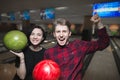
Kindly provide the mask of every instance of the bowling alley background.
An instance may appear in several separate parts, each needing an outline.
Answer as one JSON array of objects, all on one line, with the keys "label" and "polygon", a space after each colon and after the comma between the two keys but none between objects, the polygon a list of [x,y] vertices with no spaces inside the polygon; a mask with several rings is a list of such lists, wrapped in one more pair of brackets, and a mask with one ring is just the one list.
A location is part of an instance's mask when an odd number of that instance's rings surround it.
[{"label": "bowling alley background", "polygon": [[[25,32],[33,25],[40,25],[44,29],[47,34],[47,37],[49,37],[53,38],[52,34],[53,26],[52,22],[57,18],[59,17],[63,17],[71,21],[71,26],[72,36],[78,36],[81,38],[79,39],[88,40],[86,41],[91,40],[92,36],[93,36],[92,31],[92,24],[90,21],[91,15],[92,17],[93,6],[91,6],[95,3],[107,2],[107,0],[95,0],[87,2],[89,1],[87,0],[66,0],[57,2],[57,0],[48,0],[49,1],[43,0],[28,0],[28,3],[27,0],[23,1],[11,0],[13,1],[9,0],[8,1],[7,3],[6,0],[0,0],[0,80],[12,80],[13,76],[14,78],[15,70],[14,63],[15,57],[12,53],[11,55],[8,50],[5,46],[3,42],[3,38],[7,32],[11,31],[12,30],[19,30]],[[108,18],[104,18],[102,19],[107,29],[107,31],[110,37],[116,37],[120,38],[120,17],[110,17]],[[120,12],[120,8],[116,9]],[[108,0],[108,2],[111,1],[115,1],[113,0]],[[52,46],[47,45],[47,48]],[[97,36],[96,31],[94,35]],[[67,4],[67,8],[66,6]]]},{"label": "bowling alley background", "polygon": [[[22,24],[8,23],[0,23],[0,29],[1,27],[0,32],[0,80],[10,80],[14,77],[15,73],[15,68],[14,64],[15,56],[9,53],[6,52],[8,52],[8,49],[4,46],[3,42],[3,38],[5,34],[9,31],[13,30],[17,30],[24,31],[24,32],[31,27],[28,26],[33,25],[35,24],[28,22],[30,21],[23,21]],[[85,28],[85,25],[83,24],[76,24],[72,23],[71,27],[72,35],[75,36],[79,36],[84,37],[84,40],[90,40],[92,35],[91,32],[91,30],[89,28],[91,27]],[[120,25],[118,24],[108,24],[107,26],[106,24],[107,31],[110,37],[120,37]],[[52,34],[53,24],[51,23],[46,23],[42,25],[42,26],[47,34],[47,36],[52,36]],[[8,56],[3,56],[4,53],[7,53],[7,55]],[[89,23],[85,24],[88,25],[88,24]]]}]

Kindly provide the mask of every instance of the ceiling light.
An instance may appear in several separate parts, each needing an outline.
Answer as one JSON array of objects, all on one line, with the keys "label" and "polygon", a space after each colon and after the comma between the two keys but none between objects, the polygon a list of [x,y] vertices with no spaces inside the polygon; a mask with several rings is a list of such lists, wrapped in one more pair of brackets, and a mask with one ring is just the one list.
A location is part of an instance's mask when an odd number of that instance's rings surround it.
[{"label": "ceiling light", "polygon": [[2,13],[1,16],[4,17],[10,17],[6,14],[8,13]]},{"label": "ceiling light", "polygon": [[37,11],[35,10],[30,10],[30,13],[35,13]]},{"label": "ceiling light", "polygon": [[54,9],[59,10],[64,10],[68,8],[69,7],[57,7]]}]

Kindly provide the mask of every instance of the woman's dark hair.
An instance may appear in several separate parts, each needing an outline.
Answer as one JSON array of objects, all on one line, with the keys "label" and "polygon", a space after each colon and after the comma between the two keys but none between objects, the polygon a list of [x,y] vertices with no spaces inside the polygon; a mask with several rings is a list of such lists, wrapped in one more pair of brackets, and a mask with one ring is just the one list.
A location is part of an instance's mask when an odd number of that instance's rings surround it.
[{"label": "woman's dark hair", "polygon": [[43,41],[42,39],[41,44],[46,38],[46,34],[44,30],[41,26],[35,25],[34,25],[30,26],[30,28],[24,33],[27,35],[28,41],[28,45],[32,44],[31,43],[29,39],[30,36],[33,30],[33,29],[37,28],[41,29],[41,30],[43,33]]},{"label": "woman's dark hair", "polygon": [[69,30],[71,30],[70,27],[71,27],[71,23],[65,19],[63,18],[59,18],[55,20],[53,24],[54,25],[53,29],[53,33],[55,31],[55,27],[58,25],[66,25],[67,26]]}]

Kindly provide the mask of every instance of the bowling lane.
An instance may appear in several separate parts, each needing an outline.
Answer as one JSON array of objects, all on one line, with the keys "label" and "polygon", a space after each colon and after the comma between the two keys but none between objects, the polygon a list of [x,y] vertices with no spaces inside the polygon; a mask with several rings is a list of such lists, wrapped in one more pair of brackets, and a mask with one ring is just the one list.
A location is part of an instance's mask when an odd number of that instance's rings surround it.
[{"label": "bowling lane", "polygon": [[[120,75],[120,39],[118,38],[112,38],[111,41],[112,47],[112,51],[114,54],[113,53],[116,63],[116,64],[118,68],[119,73]],[[114,46],[114,47],[113,48],[113,46]]]},{"label": "bowling lane", "polygon": [[114,40],[117,45],[117,47],[118,45],[120,49],[120,38],[114,38]]},{"label": "bowling lane", "polygon": [[107,48],[102,51],[97,51],[94,55],[86,71],[84,75],[83,80],[120,80],[120,76],[115,62],[112,51],[111,46],[108,46]]}]

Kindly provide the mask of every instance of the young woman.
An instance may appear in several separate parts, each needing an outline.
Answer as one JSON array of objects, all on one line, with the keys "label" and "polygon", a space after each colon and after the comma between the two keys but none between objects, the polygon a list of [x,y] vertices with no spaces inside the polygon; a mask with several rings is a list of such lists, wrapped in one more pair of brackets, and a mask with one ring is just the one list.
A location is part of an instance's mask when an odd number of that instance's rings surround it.
[{"label": "young woman", "polygon": [[18,52],[9,51],[11,52],[17,56],[15,61],[16,73],[16,74],[13,80],[33,80],[32,76],[32,72],[34,67],[39,61],[43,60],[43,56],[44,54],[45,48],[41,47],[40,44],[44,41],[45,37],[45,33],[43,29],[39,26],[32,26],[31,28],[30,26],[30,30],[29,28],[27,33],[28,39],[28,44],[25,49],[21,52],[17,53]]}]

